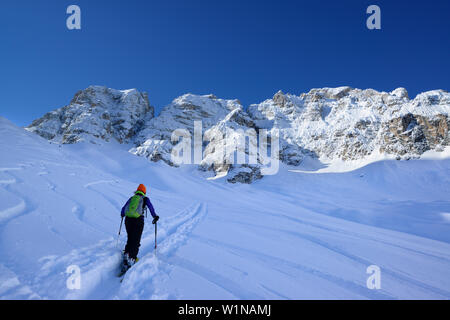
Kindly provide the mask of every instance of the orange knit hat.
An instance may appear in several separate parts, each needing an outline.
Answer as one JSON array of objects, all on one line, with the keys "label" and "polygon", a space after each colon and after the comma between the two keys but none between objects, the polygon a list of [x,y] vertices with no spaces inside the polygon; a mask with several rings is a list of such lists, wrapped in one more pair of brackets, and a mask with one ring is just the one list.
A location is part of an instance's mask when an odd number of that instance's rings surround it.
[{"label": "orange knit hat", "polygon": [[145,195],[146,193],[146,187],[142,184],[140,184],[137,190],[138,191],[140,191],[144,193]]}]

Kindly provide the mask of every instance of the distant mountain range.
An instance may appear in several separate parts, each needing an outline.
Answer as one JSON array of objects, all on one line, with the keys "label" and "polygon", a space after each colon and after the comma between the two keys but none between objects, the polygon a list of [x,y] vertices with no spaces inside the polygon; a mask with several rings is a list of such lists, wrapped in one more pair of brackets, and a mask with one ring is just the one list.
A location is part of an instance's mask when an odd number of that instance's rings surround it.
[{"label": "distant mountain range", "polygon": [[[68,144],[84,141],[96,143],[115,140],[123,144],[131,144],[130,152],[153,161],[162,161],[174,166],[171,156],[175,143],[170,140],[174,129],[185,129],[194,137],[194,121],[202,121],[202,135],[210,139],[203,142],[203,156],[198,168],[205,170],[213,170],[217,176],[227,174],[227,181],[249,183],[261,177],[261,163],[236,165],[229,159],[224,151],[227,147],[240,147],[237,142],[245,131],[267,129],[269,139],[278,132],[280,147],[278,157],[281,162],[289,166],[298,166],[307,156],[326,163],[336,160],[345,161],[363,159],[374,154],[388,154],[400,159],[418,158],[425,152],[430,150],[441,151],[450,144],[449,126],[450,94],[443,90],[434,90],[422,93],[410,100],[407,91],[402,87],[390,92],[379,92],[372,89],[363,90],[346,87],[313,89],[300,95],[286,94],[280,91],[272,98],[249,106],[246,111],[239,101],[220,99],[213,95],[200,95],[186,94],[177,98],[163,109],[156,118],[146,93],[141,93],[136,90],[116,90],[99,86],[92,86],[78,92],[68,105],[48,113],[31,123],[26,129],[54,142]],[[250,157],[255,150],[246,145],[243,151]]]}]

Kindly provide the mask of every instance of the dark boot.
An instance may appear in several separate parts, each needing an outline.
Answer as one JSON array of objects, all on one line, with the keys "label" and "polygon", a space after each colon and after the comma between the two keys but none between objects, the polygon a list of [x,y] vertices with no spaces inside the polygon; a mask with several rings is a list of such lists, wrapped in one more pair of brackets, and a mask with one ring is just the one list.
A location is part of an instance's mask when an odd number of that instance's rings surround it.
[{"label": "dark boot", "polygon": [[132,262],[135,262],[139,251],[140,243],[141,238],[144,226],[144,217],[142,216],[138,218],[134,218],[126,217],[125,222],[126,229],[128,237],[127,242],[125,249],[125,255],[126,253],[131,260],[132,258]]}]

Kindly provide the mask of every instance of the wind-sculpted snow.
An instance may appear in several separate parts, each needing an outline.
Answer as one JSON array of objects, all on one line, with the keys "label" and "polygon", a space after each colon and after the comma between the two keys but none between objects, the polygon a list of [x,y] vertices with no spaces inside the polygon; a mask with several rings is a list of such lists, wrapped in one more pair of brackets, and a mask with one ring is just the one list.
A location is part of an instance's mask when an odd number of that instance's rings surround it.
[{"label": "wind-sculpted snow", "polygon": [[[279,175],[267,176],[265,183],[245,184],[229,184],[222,180],[208,180],[195,168],[173,168],[162,162],[149,162],[114,144],[93,145],[89,143],[62,145],[51,143],[0,118],[0,276],[0,299],[344,299],[450,299],[450,226],[448,222],[450,183],[450,163],[449,159],[435,160],[381,161],[353,171],[341,173],[293,172],[282,166]],[[147,218],[139,254],[140,260],[125,276],[123,282],[117,277],[122,250],[126,240],[124,228],[116,247],[120,218],[120,209],[140,183],[146,184],[147,192],[160,218],[158,225],[158,249],[154,251],[154,227]],[[381,271],[381,289],[367,288],[367,267],[377,265]],[[67,284],[70,267],[80,268],[80,289],[71,289]],[[234,124],[223,123],[235,129]]]}]

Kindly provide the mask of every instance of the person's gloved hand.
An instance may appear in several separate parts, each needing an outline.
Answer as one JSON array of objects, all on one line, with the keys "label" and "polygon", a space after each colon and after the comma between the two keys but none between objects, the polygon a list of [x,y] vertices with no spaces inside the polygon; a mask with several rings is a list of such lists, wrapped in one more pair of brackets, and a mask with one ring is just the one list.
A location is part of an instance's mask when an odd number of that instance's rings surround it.
[{"label": "person's gloved hand", "polygon": [[155,216],[152,222],[152,224],[154,224],[159,220],[159,216]]},{"label": "person's gloved hand", "polygon": [[125,213],[123,212],[121,212],[121,216],[122,218],[125,217]]}]

